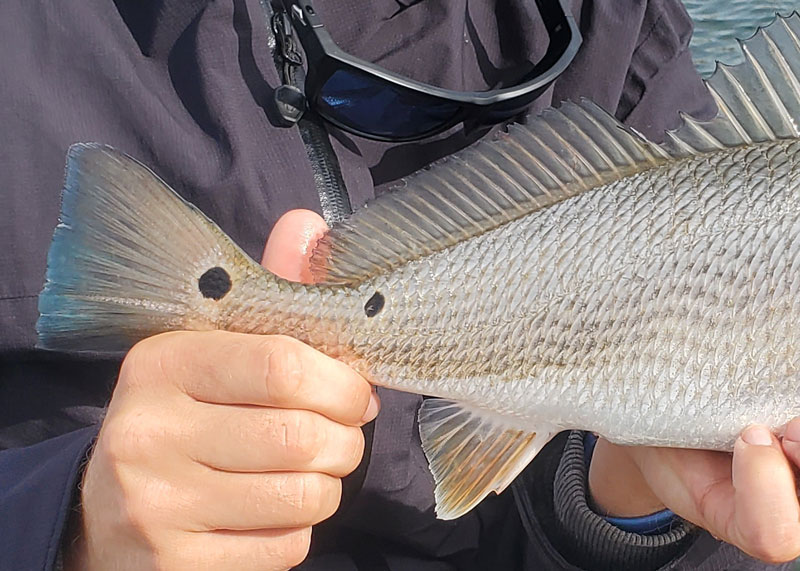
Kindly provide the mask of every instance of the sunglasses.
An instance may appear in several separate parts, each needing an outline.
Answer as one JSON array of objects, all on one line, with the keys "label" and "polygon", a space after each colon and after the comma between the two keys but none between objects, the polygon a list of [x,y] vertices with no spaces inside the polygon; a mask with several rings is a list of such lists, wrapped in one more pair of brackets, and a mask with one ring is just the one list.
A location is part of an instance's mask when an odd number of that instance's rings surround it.
[{"label": "sunglasses", "polygon": [[582,38],[572,15],[565,6],[566,0],[551,1],[535,0],[549,37],[549,45],[545,55],[515,86],[488,91],[466,92],[444,89],[407,78],[345,53],[332,40],[310,0],[282,0],[284,8],[283,24],[276,27],[283,43],[290,32],[288,25],[295,31],[306,56],[305,96],[307,104],[326,120],[347,132],[369,139],[398,142],[419,140],[443,132],[461,122],[476,127],[496,124],[510,119],[521,113],[552,84],[573,60],[582,42]]}]

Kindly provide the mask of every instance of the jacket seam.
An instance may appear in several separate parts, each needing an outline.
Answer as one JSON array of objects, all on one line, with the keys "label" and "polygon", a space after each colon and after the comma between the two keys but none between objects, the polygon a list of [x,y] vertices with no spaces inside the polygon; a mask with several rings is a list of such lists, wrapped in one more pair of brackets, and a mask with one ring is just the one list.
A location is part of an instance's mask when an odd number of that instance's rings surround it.
[{"label": "jacket seam", "polygon": [[21,295],[0,296],[0,301],[11,301],[21,299],[25,299],[38,297],[39,294],[19,294]]}]

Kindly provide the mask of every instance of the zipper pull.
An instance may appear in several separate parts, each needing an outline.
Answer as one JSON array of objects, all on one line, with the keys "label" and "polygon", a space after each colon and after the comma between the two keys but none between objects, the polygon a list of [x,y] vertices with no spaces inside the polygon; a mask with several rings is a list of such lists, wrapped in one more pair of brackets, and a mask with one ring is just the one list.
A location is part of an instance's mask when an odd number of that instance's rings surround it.
[{"label": "zipper pull", "polygon": [[274,12],[271,21],[271,26],[276,39],[277,55],[282,63],[281,70],[282,84],[276,88],[273,95],[278,112],[288,125],[296,124],[302,117],[306,108],[306,99],[304,93],[297,84],[297,68],[301,68],[303,64],[302,55],[296,50],[292,33],[293,29],[288,14],[284,11]]}]

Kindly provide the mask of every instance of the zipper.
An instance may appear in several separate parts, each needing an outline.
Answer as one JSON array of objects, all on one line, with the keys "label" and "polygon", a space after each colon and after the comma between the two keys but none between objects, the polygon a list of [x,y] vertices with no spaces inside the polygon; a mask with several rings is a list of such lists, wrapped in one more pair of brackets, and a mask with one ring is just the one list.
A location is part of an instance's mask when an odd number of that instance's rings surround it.
[{"label": "zipper", "polygon": [[273,11],[269,0],[259,0],[275,42],[271,47],[276,65],[281,76],[282,85],[275,90],[277,108],[288,126],[297,125],[309,159],[311,164],[315,186],[318,194],[323,217],[329,226],[342,221],[352,213],[352,208],[339,163],[322,120],[313,110],[307,107],[303,90],[305,76],[302,56],[297,49],[289,16],[284,10]]}]

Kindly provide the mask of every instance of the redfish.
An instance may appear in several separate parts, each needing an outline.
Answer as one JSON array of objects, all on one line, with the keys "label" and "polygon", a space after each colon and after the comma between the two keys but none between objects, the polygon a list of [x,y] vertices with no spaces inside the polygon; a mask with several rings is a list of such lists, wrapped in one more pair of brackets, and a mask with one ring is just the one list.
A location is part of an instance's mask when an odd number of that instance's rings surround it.
[{"label": "redfish", "polygon": [[120,351],[147,336],[170,330],[211,330],[290,335],[347,363],[377,385],[429,395],[419,411],[420,437],[436,482],[437,515],[447,519],[463,515],[491,491],[501,492],[556,432],[568,429],[592,430],[617,443],[727,450],[748,423],[763,423],[778,431],[800,408],[800,15],[780,19],[743,44],[746,62],[733,68],[721,66],[707,83],[720,109],[717,118],[703,124],[689,117],[659,145],[649,141],[590,102],[568,103],[422,170],[330,230],[317,246],[312,263],[317,285],[292,284],[271,274],[250,258],[199,210],[183,200],[148,168],[116,150],[94,143],[70,147],[61,216],[48,258],[47,280],[39,300],[38,342],[42,348],[72,351]]}]

